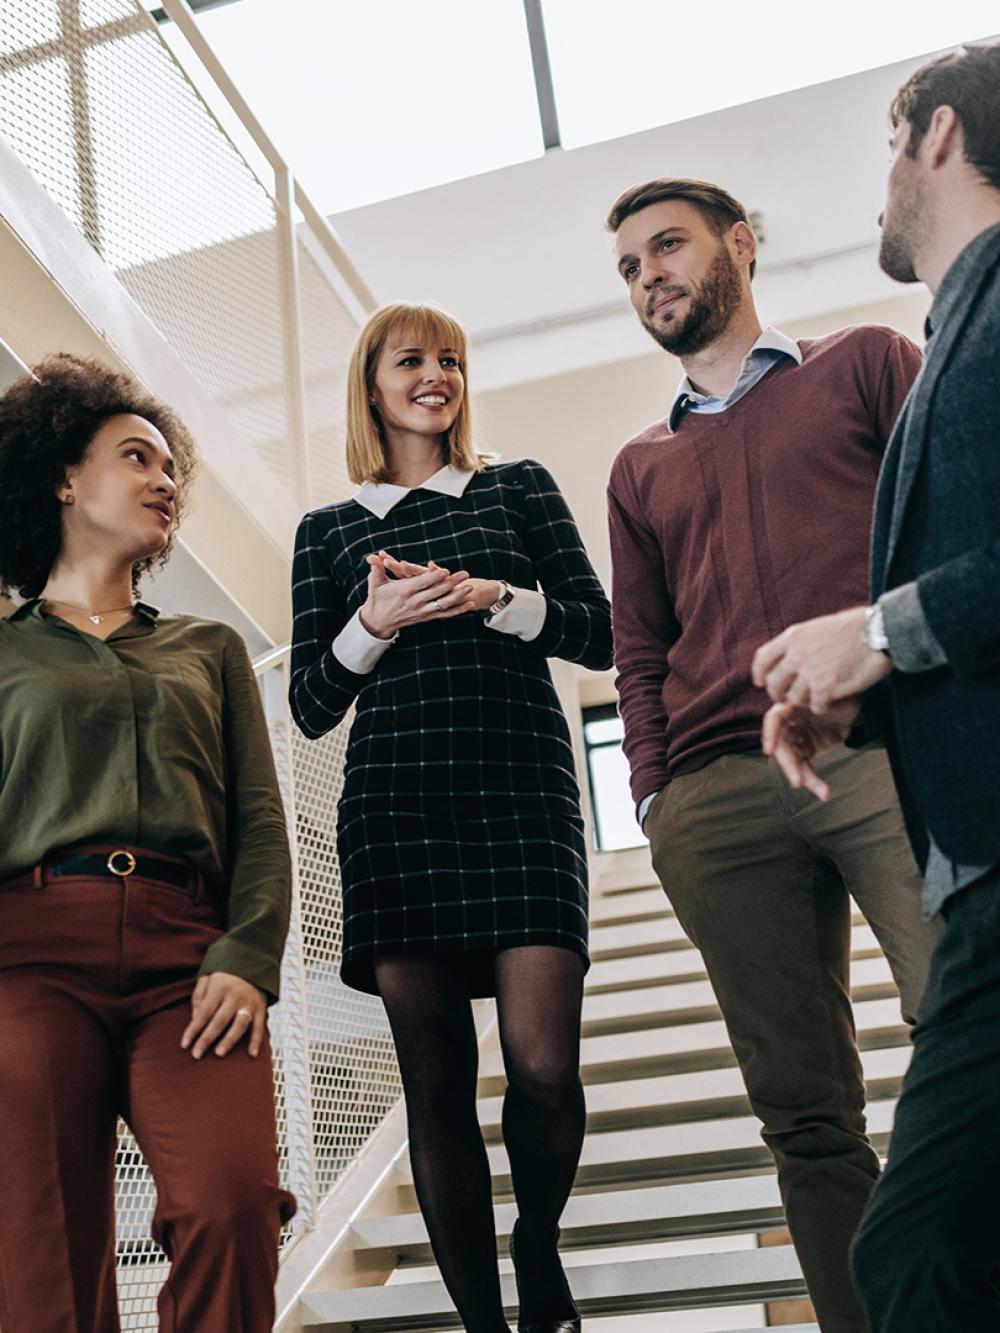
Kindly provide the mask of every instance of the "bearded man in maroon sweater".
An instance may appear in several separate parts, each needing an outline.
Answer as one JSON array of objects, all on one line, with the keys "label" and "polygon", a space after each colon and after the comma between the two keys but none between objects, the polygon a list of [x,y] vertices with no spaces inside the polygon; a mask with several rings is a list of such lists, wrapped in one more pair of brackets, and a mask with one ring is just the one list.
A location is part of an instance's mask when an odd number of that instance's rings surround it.
[{"label": "bearded man in maroon sweater", "polygon": [[887,955],[908,1021],[915,1015],[938,931],[922,921],[920,883],[883,747],[834,748],[818,763],[831,795],[825,804],[789,787],[760,744],[768,697],[750,678],[754,649],[792,624],[858,604],[867,597],[869,536],[875,487],[883,450],[921,361],[919,350],[899,332],[871,324],[797,342],[759,323],[751,289],[757,243],[744,207],[723,189],[697,180],[658,180],[635,187],[618,198],[609,215],[620,271],[639,319],[658,344],[681,359],[686,374],[668,413],[625,445],[613,464],[609,485],[617,680],[634,796],[658,876],[684,929],[701,952],[766,1142],[773,1152],[790,1232],[824,1333],[865,1333],[867,1326],[849,1277],[848,1249],[880,1168],[866,1133],[865,1086],[850,1000],[851,900],[853,896]]}]

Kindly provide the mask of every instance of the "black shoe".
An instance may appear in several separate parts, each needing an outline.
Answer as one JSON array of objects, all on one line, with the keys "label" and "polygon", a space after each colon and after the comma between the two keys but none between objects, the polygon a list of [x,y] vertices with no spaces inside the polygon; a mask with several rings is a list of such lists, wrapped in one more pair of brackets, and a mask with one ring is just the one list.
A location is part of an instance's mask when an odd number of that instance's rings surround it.
[{"label": "black shoe", "polygon": [[[556,1274],[556,1289],[553,1296],[542,1299],[541,1295],[530,1290],[519,1269],[516,1238],[519,1222],[515,1222],[510,1239],[510,1253],[514,1266],[519,1305],[518,1333],[580,1333],[581,1327],[580,1317],[558,1256],[558,1228],[552,1239],[552,1264]],[[539,1318],[536,1312],[537,1307],[547,1308],[545,1317]]]}]

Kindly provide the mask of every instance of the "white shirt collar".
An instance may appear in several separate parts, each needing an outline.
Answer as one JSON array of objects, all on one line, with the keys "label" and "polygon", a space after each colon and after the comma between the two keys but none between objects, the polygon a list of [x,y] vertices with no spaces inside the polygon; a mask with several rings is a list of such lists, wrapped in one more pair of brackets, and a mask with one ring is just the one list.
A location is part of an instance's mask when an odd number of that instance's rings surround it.
[{"label": "white shirt collar", "polygon": [[461,496],[474,475],[474,471],[446,465],[422,483],[419,487],[409,488],[388,483],[366,482],[354,496],[354,500],[380,519],[385,518],[392,508],[414,489],[434,491],[457,498]]},{"label": "white shirt collar", "polygon": [[[741,364],[741,378],[751,367],[757,352],[773,351],[791,357],[800,366],[803,359],[801,350],[795,341],[771,326],[766,326],[745,356]],[[678,386],[667,415],[668,427],[672,431],[677,420],[679,406],[687,399],[702,401],[711,395],[700,395],[692,386],[686,374]]]}]

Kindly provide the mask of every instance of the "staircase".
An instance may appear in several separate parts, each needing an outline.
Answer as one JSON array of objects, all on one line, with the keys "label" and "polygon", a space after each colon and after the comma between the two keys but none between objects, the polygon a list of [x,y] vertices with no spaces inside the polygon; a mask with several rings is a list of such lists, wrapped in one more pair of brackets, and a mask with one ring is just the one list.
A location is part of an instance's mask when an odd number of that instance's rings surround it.
[{"label": "staircase", "polygon": [[[588,1130],[575,1192],[563,1218],[563,1255],[588,1333],[729,1333],[781,1324],[787,1333],[818,1333],[816,1324],[788,1322],[805,1289],[793,1249],[781,1241],[782,1211],[769,1154],[760,1139],[699,954],[685,938],[657,883],[645,848],[601,857],[592,916],[592,957],[584,1008],[583,1073],[588,1095]],[[335,1290],[321,1280],[299,1300],[299,1327],[329,1333],[379,1333],[460,1328],[433,1262],[404,1153],[397,1161],[376,1205],[352,1221],[347,1242],[353,1251],[353,1283],[389,1273],[387,1282]],[[910,1049],[889,970],[868,927],[858,917],[852,935],[852,986],[869,1099],[869,1131],[877,1147],[884,1147]],[[484,1043],[478,1103],[493,1175],[505,1301],[513,1307],[516,1295],[506,1249],[515,1214],[500,1127],[503,1069],[495,1034]]]}]

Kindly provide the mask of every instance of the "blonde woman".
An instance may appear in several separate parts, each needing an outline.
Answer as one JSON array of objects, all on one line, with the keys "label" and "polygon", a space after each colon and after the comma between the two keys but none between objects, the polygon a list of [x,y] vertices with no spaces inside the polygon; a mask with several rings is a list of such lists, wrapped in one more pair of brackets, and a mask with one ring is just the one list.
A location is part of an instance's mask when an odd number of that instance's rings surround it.
[{"label": "blonde woman", "polygon": [[508,1081],[502,1124],[519,1212],[514,1241],[522,1330],[549,1333],[579,1329],[579,1319],[557,1256],[558,1222],[577,1168],[585,1115],[578,1065],[582,985],[587,963],[587,863],[570,737],[545,661],[552,655],[602,670],[611,662],[610,610],[565,503],[549,473],[537,462],[487,463],[473,448],[467,394],[465,333],[453,318],[433,307],[400,304],[376,312],[358,340],[349,371],[347,451],[355,498],[308,513],[299,528],[293,577],[295,613],[290,701],[300,728],[314,738],[336,726],[356,701],[337,825],[346,917],[342,977],[353,987],[382,995],[394,1035],[407,1103],[414,1181],[438,1264],[467,1331],[504,1333],[487,1157],[475,1110],[477,1045],[469,997],[495,995]]}]

